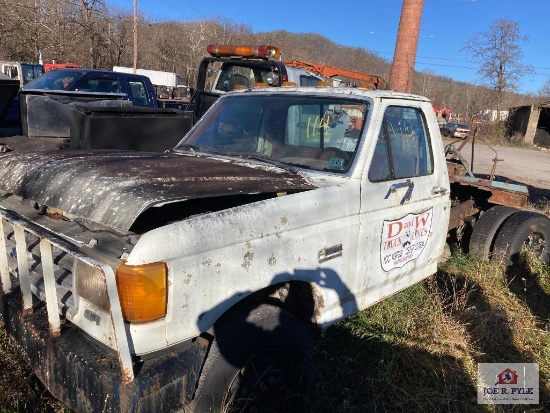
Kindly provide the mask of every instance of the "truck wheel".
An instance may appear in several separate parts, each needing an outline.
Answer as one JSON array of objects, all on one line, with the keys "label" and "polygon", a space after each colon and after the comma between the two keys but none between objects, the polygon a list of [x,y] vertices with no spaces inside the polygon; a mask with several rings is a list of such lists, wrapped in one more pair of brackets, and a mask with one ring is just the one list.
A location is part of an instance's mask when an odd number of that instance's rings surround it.
[{"label": "truck wheel", "polygon": [[195,412],[285,412],[300,411],[300,404],[313,385],[313,343],[304,325],[292,314],[280,308],[269,305],[261,305],[251,311],[228,322],[223,322],[215,326],[215,338],[202,371],[193,403]]},{"label": "truck wheel", "polygon": [[515,213],[506,220],[497,234],[494,245],[493,255],[493,259],[509,265],[519,260],[521,251],[524,246],[534,253],[543,263],[550,263],[549,245],[550,239],[550,219],[543,215],[535,212],[527,211],[521,211]]},{"label": "truck wheel", "polygon": [[500,206],[493,206],[480,216],[479,220],[475,224],[470,238],[469,247],[469,253],[471,257],[477,260],[485,260],[489,259],[495,238],[497,232],[502,225],[504,221],[514,213],[519,211],[518,209],[511,207],[498,205]]}]

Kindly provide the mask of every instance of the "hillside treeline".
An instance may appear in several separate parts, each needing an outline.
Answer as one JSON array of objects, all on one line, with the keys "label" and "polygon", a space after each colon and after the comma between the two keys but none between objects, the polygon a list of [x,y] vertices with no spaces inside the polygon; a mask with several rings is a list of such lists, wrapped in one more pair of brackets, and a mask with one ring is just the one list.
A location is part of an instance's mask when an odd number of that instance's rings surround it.
[{"label": "hillside treeline", "polygon": [[[110,69],[114,66],[133,66],[134,14],[110,7],[102,0],[0,0],[0,59],[33,62],[37,62],[40,54],[45,62],[55,59],[61,62],[73,62],[89,68]],[[198,63],[206,54],[206,46],[213,43],[222,44],[274,44],[280,48],[286,61],[295,59],[378,75],[389,81],[391,62],[363,48],[342,46],[320,35],[312,33],[290,33],[282,30],[272,32],[254,33],[249,26],[220,18],[212,20],[196,22],[174,21],[157,21],[140,14],[137,23],[138,52],[137,63],[138,68],[176,72],[191,86],[195,85]],[[496,102],[496,93],[484,87],[455,81],[445,76],[439,76],[428,70],[415,73],[413,92],[429,97],[435,105],[451,107],[454,113],[461,114],[466,118],[484,109],[493,109]],[[502,107],[510,107],[534,103],[535,96],[507,94]]]}]

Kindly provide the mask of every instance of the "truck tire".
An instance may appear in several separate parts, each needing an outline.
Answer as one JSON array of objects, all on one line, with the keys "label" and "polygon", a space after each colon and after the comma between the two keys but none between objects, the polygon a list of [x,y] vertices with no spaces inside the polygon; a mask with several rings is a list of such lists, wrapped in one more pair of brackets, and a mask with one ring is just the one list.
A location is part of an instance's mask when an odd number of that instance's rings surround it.
[{"label": "truck tire", "polygon": [[304,324],[292,314],[278,307],[269,305],[261,305],[228,322],[215,325],[215,338],[202,370],[193,403],[194,412],[267,412],[290,412],[302,410],[299,406],[313,385],[313,344]]},{"label": "truck tire", "polygon": [[494,243],[495,236],[502,225],[512,214],[519,211],[517,208],[497,205],[492,207],[482,214],[479,219],[475,224],[470,238],[469,247],[469,253],[471,257],[477,260],[488,260],[490,257]]},{"label": "truck tire", "polygon": [[498,232],[495,240],[492,259],[507,265],[509,265],[518,261],[520,257],[521,249],[525,246],[534,253],[543,263],[550,263],[549,243],[550,241],[550,219],[544,215],[535,212],[527,211],[519,211],[510,216],[504,223]]}]

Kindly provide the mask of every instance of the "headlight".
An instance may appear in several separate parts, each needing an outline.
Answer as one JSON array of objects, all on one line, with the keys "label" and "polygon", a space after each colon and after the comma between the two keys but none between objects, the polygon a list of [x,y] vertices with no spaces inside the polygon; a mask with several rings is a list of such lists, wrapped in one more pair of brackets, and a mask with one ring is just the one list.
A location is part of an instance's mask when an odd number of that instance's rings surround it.
[{"label": "headlight", "polygon": [[268,73],[267,78],[267,82],[269,85],[273,85],[277,83],[278,83],[278,75],[274,72],[272,71]]},{"label": "headlight", "polygon": [[110,307],[105,277],[103,271],[99,268],[87,264],[79,260],[75,260],[75,273],[76,293],[81,297],[94,304],[105,311],[109,311]]}]

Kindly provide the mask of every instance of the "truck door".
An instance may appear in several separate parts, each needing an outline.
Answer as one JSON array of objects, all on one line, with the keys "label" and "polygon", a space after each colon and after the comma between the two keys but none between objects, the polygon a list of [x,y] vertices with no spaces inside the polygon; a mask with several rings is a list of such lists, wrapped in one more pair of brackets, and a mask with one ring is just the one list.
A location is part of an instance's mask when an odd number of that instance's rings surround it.
[{"label": "truck door", "polygon": [[436,271],[437,261],[445,244],[450,206],[448,192],[449,186],[441,141],[429,127],[420,102],[416,108],[410,105],[415,103],[408,101],[401,106],[397,103],[383,104],[374,136],[376,141],[363,150],[369,151],[367,167],[361,183],[360,232],[358,267],[359,271],[356,299],[360,307],[364,307],[413,284]]}]

